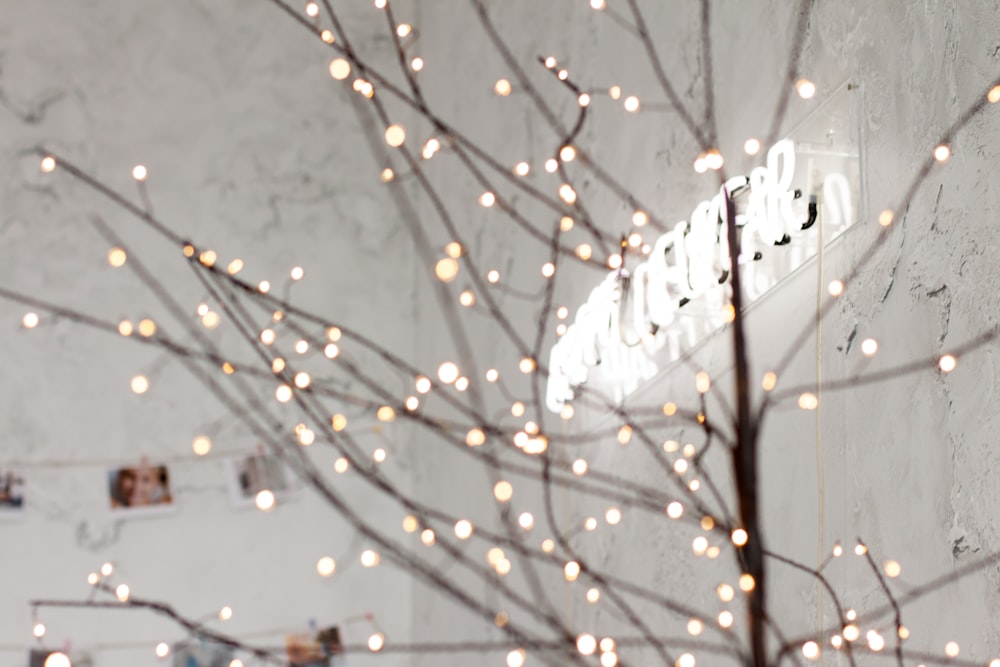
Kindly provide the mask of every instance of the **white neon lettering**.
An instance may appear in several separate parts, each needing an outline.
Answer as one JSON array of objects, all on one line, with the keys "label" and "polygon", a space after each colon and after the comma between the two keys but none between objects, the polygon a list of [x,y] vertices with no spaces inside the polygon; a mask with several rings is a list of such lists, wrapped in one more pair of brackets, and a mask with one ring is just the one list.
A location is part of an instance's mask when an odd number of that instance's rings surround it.
[{"label": "white neon lettering", "polygon": [[[792,188],[796,158],[793,140],[778,141],[767,153],[766,166],[754,168],[748,177],[731,177],[714,198],[700,202],[692,211],[690,223],[682,221],[655,240],[648,259],[630,274],[624,268],[610,273],[593,289],[568,328],[550,351],[546,406],[556,413],[588,379],[590,368],[600,365],[619,380],[613,391],[618,401],[658,370],[649,355],[665,346],[671,359],[679,357],[682,338],[689,346],[697,343],[699,324],[705,334],[722,324],[722,308],[728,288],[730,249],[726,227],[726,193],[749,188],[745,212],[735,216],[739,232],[743,283],[747,298],[754,301],[778,279],[757,269],[758,241],[769,247],[801,235],[807,216],[793,207],[797,194]],[[825,221],[838,232],[854,223],[850,183],[843,174],[830,173],[822,181]],[[679,310],[683,300],[700,299],[702,314]],[[798,246],[790,256],[792,266],[798,264],[805,249]]]}]

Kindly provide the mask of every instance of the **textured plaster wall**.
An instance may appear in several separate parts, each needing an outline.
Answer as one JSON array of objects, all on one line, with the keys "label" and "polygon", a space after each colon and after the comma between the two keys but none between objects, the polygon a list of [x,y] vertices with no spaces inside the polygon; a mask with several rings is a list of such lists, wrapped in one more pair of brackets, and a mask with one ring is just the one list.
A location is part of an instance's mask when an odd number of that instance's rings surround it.
[{"label": "textured plaster wall", "polygon": [[[146,163],[154,211],[176,231],[247,263],[246,275],[276,283],[297,263],[308,276],[291,290],[295,302],[346,322],[429,369],[456,354],[422,247],[410,231],[417,220],[435,250],[452,240],[411,178],[387,190],[376,175],[391,160],[368,111],[325,71],[330,54],[267,2],[16,2],[0,1],[0,284],[104,317],[168,319],[137,280],[105,264],[106,245],[88,221],[97,214],[109,221],[191,310],[205,296],[172,251],[70,178],[40,176],[33,147],[50,145],[120,190],[132,193],[130,165]],[[374,612],[390,640],[500,637],[499,632],[391,566],[364,571],[356,562],[364,542],[307,490],[269,515],[230,508],[218,461],[190,458],[190,439],[220,420],[219,451],[252,451],[256,443],[176,364],[145,348],[49,318],[32,333],[20,329],[21,306],[0,305],[5,362],[0,391],[0,463],[23,462],[29,475],[29,509],[22,520],[1,524],[0,633],[4,664],[18,664],[30,632],[29,598],[86,596],[85,574],[110,559],[137,595],[166,600],[194,616],[232,604],[231,633],[279,630],[261,641],[279,642],[283,630]],[[986,348],[945,378],[933,372],[823,398],[820,413],[779,412],[767,424],[762,468],[767,538],[774,549],[814,564],[818,548],[863,537],[877,555],[903,562],[902,590],[997,549],[996,352]],[[819,350],[824,378],[937,354],[996,324],[997,175],[1000,122],[992,109],[957,137],[951,162],[930,175],[889,240],[824,324]],[[858,88],[867,212],[893,205],[938,136],[1000,70],[997,3],[927,3],[817,2],[809,24],[802,70],[823,92],[849,78]],[[538,168],[560,143],[519,91],[503,101],[491,94],[492,81],[511,74],[466,3],[398,2],[397,17],[418,27],[424,91],[439,113],[507,164],[530,158],[537,186],[554,193],[555,183]],[[576,104],[532,59],[555,53],[582,86],[620,85],[652,107],[663,99],[639,46],[629,34],[581,2],[491,4],[498,29],[562,121],[572,124]],[[794,23],[788,2],[713,3],[713,63],[720,146],[734,172],[753,166],[739,151],[745,137],[765,135],[776,101]],[[669,110],[629,116],[604,97],[598,100],[578,143],[665,220],[682,219],[715,186],[689,169],[696,146]],[[573,538],[587,557],[644,585],[714,609],[714,583],[732,575],[732,565],[691,559],[690,535],[648,515],[627,513],[621,526]],[[482,188],[444,154],[428,164],[473,255],[524,291],[535,292],[547,250],[474,201]],[[386,473],[430,503],[463,511],[485,526],[497,519],[483,468],[393,423]],[[914,647],[938,652],[954,638],[974,660],[997,654],[999,573],[994,568],[916,607],[913,617]],[[148,615],[117,612],[45,611],[51,643],[88,647],[134,642],[136,648],[94,649],[96,665],[152,664],[151,645],[183,636],[173,626]],[[179,510],[175,515],[118,523],[104,510],[103,469],[141,457],[185,459],[174,466]],[[706,70],[695,3],[647,3],[648,19],[670,76],[696,118],[702,113]],[[752,311],[755,374],[775,361],[788,332],[778,324],[808,320],[815,306],[816,275],[806,270]],[[603,602],[594,606],[549,568],[543,595],[581,631],[630,634],[625,621]],[[496,365],[519,397],[530,393],[515,371],[518,354],[493,325],[478,315],[463,318],[481,371]],[[814,626],[815,585],[775,567],[775,613],[793,633]],[[394,63],[382,17],[365,1],[341,9],[359,48],[387,71]],[[659,479],[638,450],[603,441],[581,449],[594,465],[650,484]],[[404,513],[348,474],[336,480],[378,527],[396,531]],[[834,583],[858,609],[882,603],[871,577],[854,561],[834,568]],[[585,177],[577,187],[609,231],[627,230],[631,210]],[[870,215],[828,257],[825,276],[845,271],[876,236]],[[555,300],[575,308],[603,273],[567,266]],[[692,396],[690,370],[672,369],[647,386],[641,397]],[[729,339],[711,340],[695,357],[725,384]],[[515,507],[537,515],[536,544],[547,534],[539,489],[521,480]],[[496,295],[517,330],[533,334],[536,313],[512,295]],[[684,621],[640,602],[641,616],[664,635],[682,633]],[[480,656],[386,657],[381,664],[469,664]],[[605,509],[558,496],[560,520],[574,522]],[[397,104],[391,110],[417,148],[430,130]],[[787,378],[815,378],[816,341],[810,339]],[[816,467],[817,413],[824,468],[824,529],[819,536]],[[321,554],[338,558],[338,576],[320,580],[313,567]],[[141,398],[128,392],[129,377],[149,371],[153,389]],[[877,359],[863,362],[856,343],[871,335],[883,344]],[[565,432],[612,423],[584,410]],[[786,129],[811,108],[797,98],[789,108]],[[524,211],[544,229],[552,215],[526,203]],[[488,585],[469,582],[471,591],[504,608]],[[489,391],[483,398],[496,411],[509,402]],[[349,624],[348,638],[363,639],[369,628]],[[223,327],[215,335],[223,346],[236,338]],[[332,455],[310,451],[329,470]],[[519,570],[510,581],[531,593]],[[502,651],[481,660],[502,665]]]}]

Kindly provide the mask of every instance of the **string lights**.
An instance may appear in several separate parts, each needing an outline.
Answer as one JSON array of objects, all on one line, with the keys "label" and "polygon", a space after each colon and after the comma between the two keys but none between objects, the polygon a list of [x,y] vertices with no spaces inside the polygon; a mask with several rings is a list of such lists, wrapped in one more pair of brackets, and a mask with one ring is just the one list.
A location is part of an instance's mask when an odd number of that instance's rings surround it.
[{"label": "string lights", "polygon": [[[181,253],[212,297],[196,306],[198,328],[191,328],[191,304],[182,304],[189,321],[168,326],[148,318],[104,323],[3,290],[2,296],[34,309],[22,315],[21,327],[33,331],[54,315],[109,331],[182,359],[227,406],[252,406],[241,418],[251,431],[353,525],[369,547],[350,556],[368,570],[385,562],[404,567],[503,632],[504,644],[489,648],[504,654],[507,667],[523,667],[546,650],[575,652],[614,667],[633,649],[656,649],[677,667],[712,664],[709,655],[750,653],[758,666],[764,614],[763,540],[757,525],[733,520],[748,513],[744,495],[735,501],[720,493],[701,458],[711,445],[726,452],[755,447],[738,428],[727,429],[719,381],[700,369],[685,384],[698,395],[629,409],[578,382],[556,401],[559,418],[572,430],[579,410],[610,410],[620,427],[592,435],[594,443],[619,445],[614,452],[641,451],[665,477],[662,489],[614,475],[604,456],[580,457],[588,436],[546,422],[539,384],[564,368],[545,359],[542,345],[554,330],[567,341],[579,334],[583,320],[552,300],[568,259],[574,269],[606,266],[613,271],[607,287],[621,296],[623,279],[643,282],[635,260],[685,249],[687,262],[670,284],[691,286],[701,247],[722,247],[725,210],[736,205],[722,191],[706,244],[693,226],[667,233],[655,214],[599,168],[578,130],[608,97],[630,114],[651,113],[656,105],[613,84],[605,93],[578,87],[554,55],[541,62],[575,98],[576,129],[562,128],[545,161],[498,161],[431,111],[412,75],[432,66],[405,53],[419,33],[410,23],[396,23],[388,0],[376,0],[374,7],[384,13],[410,88],[399,87],[354,50],[330,3],[309,2],[303,12],[281,5],[337,55],[325,65],[333,81],[345,81],[370,104],[393,163],[373,176],[386,184],[410,178],[433,200],[440,194],[416,159],[454,159],[468,171],[478,189],[463,194],[461,207],[511,219],[549,251],[530,271],[540,290],[537,336],[517,330],[499,304],[529,272],[482,268],[480,253],[444,211],[441,215],[451,241],[421,259],[434,284],[473,317],[488,315],[516,353],[493,356],[489,349],[462,350],[435,366],[412,364],[349,326],[296,306],[266,279],[243,281],[243,262],[176,237],[145,208],[132,205],[65,158],[44,154],[40,171],[57,176],[62,169],[136,217]],[[647,521],[673,520],[683,534],[694,555],[720,563],[707,587],[726,605],[743,593],[746,609],[695,610],[666,593],[639,591],[630,578],[605,569],[580,546],[584,533],[596,534],[632,520],[633,510]],[[387,476],[394,449],[362,447],[355,422],[392,426],[396,421],[414,426],[422,443],[439,442],[443,452],[483,463],[490,476],[491,520],[467,518],[464,509],[430,506]],[[576,593],[625,617],[641,637],[631,643],[598,636],[603,629],[578,627],[575,619],[545,612],[549,603],[541,586],[526,594],[502,578],[515,569],[534,581],[587,584]],[[327,471],[354,476],[406,512],[401,528],[411,543],[359,516],[303,449],[315,446],[337,454]],[[847,650],[864,635],[869,652],[886,650],[886,637],[874,626],[886,614],[873,612],[819,631],[815,639],[790,638],[781,649],[816,661],[826,649]],[[633,227],[654,227],[670,236],[673,246],[628,229],[617,246],[587,211],[588,189],[567,172],[579,168],[617,197]],[[418,552],[416,542],[498,590],[513,612],[498,612],[481,603]],[[820,411],[820,387],[773,392],[787,364],[759,376],[765,409],[785,401],[808,411]],[[704,646],[645,632],[635,608],[640,599],[658,606],[690,637],[706,637]],[[491,87],[501,104],[523,95],[557,121],[527,76],[513,67]],[[432,123],[436,136],[415,144],[381,98],[404,102]],[[996,338],[993,332],[969,346],[897,372],[955,371],[959,357]],[[699,131],[695,171],[722,173],[727,164],[722,152]],[[551,492],[558,485],[582,503],[569,520],[556,519]],[[268,408],[296,419],[278,429],[264,421],[253,391],[263,386],[270,397]],[[549,211],[547,224],[527,223],[509,189]],[[105,256],[111,268],[141,270],[141,258],[116,245]],[[711,270],[739,274],[741,256],[726,245]],[[240,337],[241,350],[220,349],[204,332],[220,328]],[[734,329],[743,325],[737,282],[731,303],[717,305]],[[362,642],[369,652],[391,652],[395,644],[379,629]],[[149,374],[133,375],[129,389],[144,400],[154,399]],[[827,284],[828,302],[844,295],[856,277],[854,272]],[[262,488],[253,497],[257,508],[268,513],[279,503],[274,489]],[[212,437],[200,434],[190,441],[196,460],[213,452]],[[634,33],[648,46],[648,31],[636,4],[630,2]],[[817,83],[798,78],[793,90],[804,101],[818,95]],[[135,165],[131,174],[143,192],[156,186],[144,165]],[[111,589],[119,604],[139,607],[126,583]],[[314,566],[319,577],[333,577],[339,566],[325,555]],[[750,618],[747,642],[730,632],[739,614]],[[769,143],[752,137],[743,144],[745,155],[756,156]],[[944,164],[952,153],[949,142],[934,147],[931,158]],[[110,562],[87,580],[95,587],[114,573]],[[886,559],[882,572],[891,580],[901,575],[900,562]],[[874,357],[881,344],[868,337],[859,346],[864,357]],[[69,657],[53,652],[45,667],[69,667]],[[692,126],[665,76],[663,91]],[[310,282],[304,267],[295,265],[286,280]],[[372,369],[376,365],[406,386],[402,392]],[[603,0],[589,3],[602,16],[616,16]],[[163,641],[152,648],[157,657],[167,658],[171,647]],[[889,229],[894,214],[887,208],[876,221]],[[950,659],[959,655],[958,644],[950,641],[942,651]],[[268,654],[236,640],[226,639],[252,655]],[[1000,85],[985,95],[988,104],[1000,100]],[[857,543],[854,555],[871,558],[867,545]],[[741,478],[738,464],[735,492],[754,481]],[[581,233],[587,240],[562,241],[560,236]],[[228,621],[233,609],[225,606],[217,618]],[[705,435],[698,445],[687,441],[693,432]],[[32,631],[40,639],[46,627],[38,621]],[[543,187],[532,184],[535,179],[558,179]],[[480,7],[486,29],[493,35],[485,8]],[[823,566],[806,570],[821,580]],[[602,311],[603,323],[621,313]],[[456,338],[467,333],[455,319]],[[362,389],[343,390],[344,379]]]}]

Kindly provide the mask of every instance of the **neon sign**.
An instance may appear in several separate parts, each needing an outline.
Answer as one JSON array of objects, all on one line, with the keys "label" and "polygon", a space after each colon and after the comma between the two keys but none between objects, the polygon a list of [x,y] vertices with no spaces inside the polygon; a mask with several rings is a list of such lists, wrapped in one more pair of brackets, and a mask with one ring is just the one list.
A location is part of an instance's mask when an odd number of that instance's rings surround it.
[{"label": "neon sign", "polygon": [[[822,223],[836,235],[854,223],[850,181],[843,173],[817,170],[814,160],[808,160],[805,191],[792,187],[796,180],[796,143],[787,138],[774,145],[767,153],[765,164],[752,170],[749,176],[731,177],[713,198],[698,203],[688,221],[683,221],[654,241],[648,259],[630,272],[623,267],[610,273],[591,292],[586,302],[579,307],[571,325],[550,351],[546,406],[557,413],[599,364],[605,377],[615,378],[615,400],[620,400],[659,370],[655,360],[666,347],[670,361],[680,357],[682,345],[690,346],[725,323],[724,306],[729,286],[730,251],[725,224],[725,192],[729,192],[738,205],[736,219],[740,241],[740,263],[748,303],[759,297],[817,250],[816,234],[809,234],[822,209]],[[765,254],[768,248],[782,245],[787,249]]]}]

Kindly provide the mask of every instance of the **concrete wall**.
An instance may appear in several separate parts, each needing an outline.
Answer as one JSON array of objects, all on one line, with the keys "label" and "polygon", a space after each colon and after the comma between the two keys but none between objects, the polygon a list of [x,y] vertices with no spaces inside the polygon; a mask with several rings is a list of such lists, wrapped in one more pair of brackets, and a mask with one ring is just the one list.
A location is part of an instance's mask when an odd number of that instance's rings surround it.
[{"label": "concrete wall", "polygon": [[[387,187],[378,180],[380,168],[401,163],[383,144],[367,103],[328,76],[329,51],[269,3],[172,2],[15,3],[0,2],[3,210],[0,226],[0,284],[112,320],[150,316],[181,333],[135,276],[108,267],[90,218],[101,214],[192,312],[205,294],[173,250],[66,175],[41,176],[33,147],[44,143],[131,196],[130,166],[146,163],[154,212],[176,232],[247,263],[246,276],[279,284],[293,265],[305,266],[307,278],[292,288],[293,302],[349,324],[429,372],[460,353],[445,317],[470,279],[462,272],[442,305],[430,268],[452,236],[412,176]],[[179,366],[150,349],[45,316],[35,331],[19,327],[24,307],[3,304],[0,334],[9,353],[1,390],[0,464],[22,463],[29,476],[29,508],[22,519],[2,524],[5,571],[0,577],[0,637],[5,663],[16,664],[31,635],[30,598],[87,596],[86,574],[111,559],[137,596],[165,599],[192,616],[233,605],[228,631],[279,644],[283,631],[373,612],[389,641],[504,638],[500,631],[397,567],[363,570],[356,562],[365,542],[308,490],[268,514],[231,509],[218,461],[191,456],[191,438],[221,420],[216,452],[252,452],[258,443]],[[821,397],[820,411],[776,410],[763,437],[766,526],[768,546],[810,564],[837,540],[865,539],[876,558],[901,561],[900,591],[997,549],[994,354],[990,348],[964,358],[948,377],[929,370],[892,383]],[[818,360],[827,379],[936,355],[996,324],[995,215],[1000,122],[993,107],[955,139],[951,161],[932,172],[884,245],[825,322],[819,346],[810,338],[781,382],[814,379]],[[894,205],[939,136],[1000,71],[997,3],[817,3],[808,24],[801,73],[818,84],[816,101],[792,100],[783,128],[789,128],[845,78],[858,86],[865,211]],[[638,42],[606,14],[570,3],[492,3],[490,10],[516,58],[564,124],[575,121],[576,101],[533,59],[552,53],[586,89],[618,85],[641,98],[645,112],[633,116],[597,94],[578,144],[665,221],[680,220],[718,185],[690,169],[697,148],[659,89]],[[559,181],[540,166],[561,144],[522,90],[502,99],[491,93],[496,78],[515,79],[466,4],[427,2],[394,4],[395,15],[421,32],[411,51],[427,61],[419,80],[437,112],[505,164],[531,160],[531,183],[553,197]],[[788,2],[712,4],[714,92],[721,149],[733,173],[755,164],[740,152],[745,138],[768,133],[795,24]],[[571,543],[590,561],[631,581],[718,613],[715,585],[736,575],[729,550],[715,562],[691,557],[692,530],[651,513],[627,510],[621,525],[575,536]],[[384,473],[421,500],[490,529],[500,525],[482,463],[399,421],[387,427],[388,446],[370,414],[349,414],[365,447],[388,447]],[[504,214],[475,204],[482,189],[447,151],[427,163],[468,250],[483,270],[497,267],[519,291],[537,292],[548,249],[519,231]],[[914,649],[940,654],[949,639],[980,663],[997,653],[997,569],[929,598],[905,616]],[[152,644],[184,636],[174,626],[142,613],[45,610],[51,643],[94,648],[95,665],[153,664]],[[647,20],[672,81],[695,118],[703,115],[707,66],[700,47],[699,8],[693,3],[647,3]],[[174,515],[118,523],[104,509],[103,469],[143,457],[174,462],[179,510]],[[543,588],[534,588],[519,561],[505,582],[521,593],[545,596],[574,631],[634,637],[635,631],[608,600],[587,604],[585,583],[565,584],[556,564],[542,566]],[[787,337],[775,324],[810,319],[818,277],[809,268],[754,309],[751,345],[757,375],[772,364]],[[473,346],[477,374],[497,366],[515,397],[530,398],[530,386],[517,372],[518,351],[480,310],[458,315]],[[655,485],[664,479],[635,442],[621,449],[611,436],[599,442],[552,449],[557,461],[584,454],[596,468]],[[815,627],[815,584],[775,568],[775,615],[792,635]],[[342,9],[354,44],[384,72],[396,66],[381,12],[362,2]],[[613,236],[630,228],[631,209],[577,163],[569,170],[593,217]],[[404,511],[349,474],[334,479],[378,529],[397,534]],[[433,549],[417,552],[520,626],[532,627],[532,618]],[[882,604],[876,584],[856,558],[833,564],[833,582],[859,611]],[[824,263],[827,277],[845,271],[874,239],[878,228],[869,214]],[[604,272],[567,264],[560,268],[554,303],[576,307]],[[693,400],[692,369],[678,366],[648,385],[634,400]],[[532,511],[539,525],[527,538],[534,548],[549,534],[539,484],[515,477],[514,512]],[[570,423],[530,412],[510,427],[534,416],[552,434],[618,428],[609,417],[582,409]],[[503,664],[504,649],[485,655],[379,656],[382,664]],[[564,527],[603,513],[609,503],[557,493],[554,509]],[[533,337],[538,308],[498,289],[492,293],[516,330]],[[630,597],[656,634],[681,636],[688,620]],[[698,351],[697,361],[725,385],[729,342],[723,333]],[[417,150],[432,130],[386,94],[390,118],[407,126],[408,145]],[[506,413],[511,401],[492,385],[483,385],[486,414]],[[557,217],[521,196],[517,206],[543,230]],[[824,463],[823,530],[818,529],[817,433]],[[322,554],[338,558],[338,575],[321,580],[313,567]],[[129,377],[149,372],[153,388],[141,398],[128,391]],[[856,342],[872,335],[882,346],[874,361],[862,360]],[[406,395],[411,380],[374,365],[372,370]],[[461,547],[482,563],[489,542],[477,539]],[[349,640],[363,641],[370,630],[363,623],[346,625]],[[308,453],[329,471],[334,455],[314,446]],[[635,665],[657,658],[646,649],[621,655]],[[224,348],[238,344],[225,325],[212,334]],[[708,462],[724,482],[727,464],[719,455]],[[592,242],[578,226],[565,243]],[[693,437],[666,427],[656,437]]]}]

